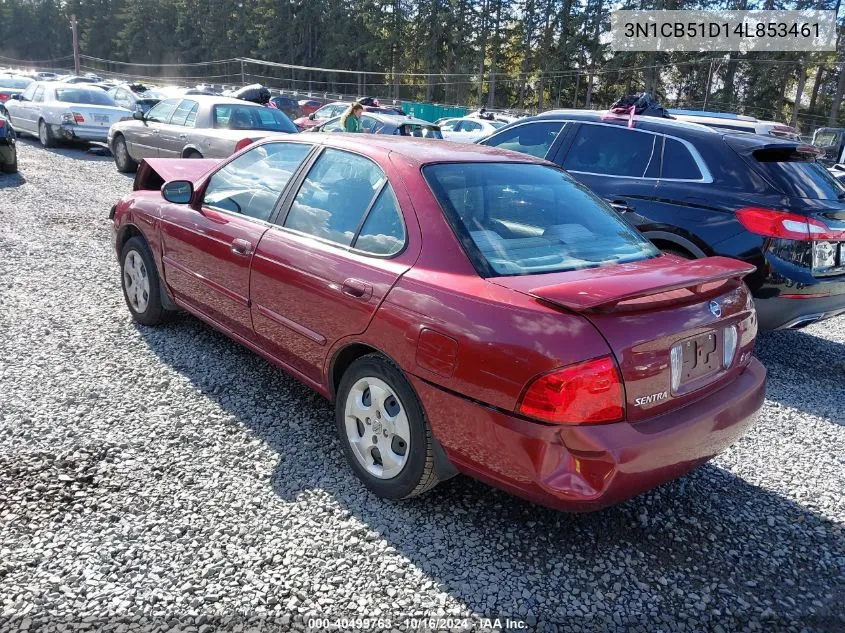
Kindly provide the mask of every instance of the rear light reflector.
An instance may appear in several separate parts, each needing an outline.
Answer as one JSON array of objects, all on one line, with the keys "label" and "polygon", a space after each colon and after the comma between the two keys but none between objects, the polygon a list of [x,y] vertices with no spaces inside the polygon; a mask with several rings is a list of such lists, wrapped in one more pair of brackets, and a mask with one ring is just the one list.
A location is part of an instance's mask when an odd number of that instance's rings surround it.
[{"label": "rear light reflector", "polygon": [[82,114],[75,112],[73,114],[74,121],[77,123],[84,123],[85,119]]},{"label": "rear light reflector", "polygon": [[624,392],[620,375],[612,358],[608,356],[563,368],[538,376],[529,383],[519,400],[518,411],[525,416],[549,422],[563,424],[586,424],[616,422],[624,419]]},{"label": "rear light reflector", "polygon": [[762,236],[797,240],[836,239],[845,239],[845,231],[831,229],[817,219],[777,210],[754,207],[747,207],[737,210],[737,219],[751,232]]},{"label": "rear light reflector", "polygon": [[683,349],[681,343],[675,345],[671,348],[670,357],[671,389],[673,393],[677,391],[680,385],[683,367]]},{"label": "rear light reflector", "polygon": [[722,365],[724,369],[728,369],[733,363],[737,347],[738,335],[736,327],[730,326],[723,329],[723,361]]},{"label": "rear light reflector", "polygon": [[254,142],[253,139],[248,138],[244,138],[237,143],[235,147],[235,152],[237,152],[246,147]]}]

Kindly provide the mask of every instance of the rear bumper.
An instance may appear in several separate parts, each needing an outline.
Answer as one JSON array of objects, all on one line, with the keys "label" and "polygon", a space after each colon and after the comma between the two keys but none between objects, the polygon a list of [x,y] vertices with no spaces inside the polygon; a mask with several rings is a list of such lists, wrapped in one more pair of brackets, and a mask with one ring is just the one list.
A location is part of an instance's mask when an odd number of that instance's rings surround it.
[{"label": "rear bumper", "polygon": [[755,298],[755,304],[758,316],[759,328],[763,330],[788,329],[799,329],[819,321],[845,314],[845,294],[803,298],[777,297],[765,299]]},{"label": "rear bumper", "polygon": [[61,137],[67,140],[75,140],[95,142],[107,142],[109,128],[101,126],[85,126],[65,124],[58,126],[53,126]]},{"label": "rear bumper", "polygon": [[537,503],[563,510],[578,512],[597,510],[618,503],[680,476],[713,457],[737,440],[754,422],[765,397],[766,369],[753,357],[751,362],[738,379],[711,395],[673,412],[640,422],[585,426],[550,426],[527,421],[455,396],[416,378],[411,379],[421,398],[434,434],[455,466],[464,473]]}]

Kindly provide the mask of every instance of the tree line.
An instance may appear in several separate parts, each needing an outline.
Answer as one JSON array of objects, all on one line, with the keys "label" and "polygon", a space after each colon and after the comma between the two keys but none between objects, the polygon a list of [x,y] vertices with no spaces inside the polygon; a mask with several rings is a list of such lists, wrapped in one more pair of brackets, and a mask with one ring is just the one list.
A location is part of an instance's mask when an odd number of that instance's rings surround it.
[{"label": "tree line", "polygon": [[[142,76],[177,76],[206,79],[212,83],[233,83],[244,79],[278,87],[537,111],[555,107],[605,107],[624,93],[649,90],[668,106],[738,112],[797,124],[806,132],[819,125],[839,123],[845,85],[845,20],[839,20],[840,44],[837,52],[789,53],[612,53],[608,40],[611,0],[228,0],[0,0],[0,59],[59,60],[66,68],[72,49],[69,16],[77,15],[80,46],[87,67]],[[839,0],[800,0],[788,4],[774,0],[625,0],[619,9],[839,9]],[[189,67],[185,64],[246,57],[303,67],[360,71],[347,73],[234,62]],[[108,64],[97,59],[142,64],[138,66]]]}]

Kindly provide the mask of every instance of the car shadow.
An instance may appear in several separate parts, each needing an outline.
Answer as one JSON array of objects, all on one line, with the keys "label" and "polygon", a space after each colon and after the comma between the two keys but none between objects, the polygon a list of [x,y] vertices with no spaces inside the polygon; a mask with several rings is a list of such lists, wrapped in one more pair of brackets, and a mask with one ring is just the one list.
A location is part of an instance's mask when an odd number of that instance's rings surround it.
[{"label": "car shadow", "polygon": [[27,182],[23,175],[19,172],[11,174],[8,174],[0,172],[0,190],[5,189],[18,187],[23,185]]},{"label": "car shadow", "polygon": [[360,485],[345,462],[334,432],[333,409],[324,399],[256,355],[192,317],[183,316],[160,328],[136,327],[151,350],[279,455],[270,483],[282,503],[310,500],[325,505],[325,497],[367,526],[355,538],[385,542],[412,563],[432,585],[482,617],[512,616],[526,623],[527,630],[595,630],[655,630],[721,631],[759,630],[761,618],[767,631],[842,631],[845,626],[845,540],[841,526],[774,492],[754,485],[712,464],[626,503],[589,515],[568,514],[540,507],[459,475],[424,496],[399,503],[380,500]]},{"label": "car shadow", "polygon": [[[102,146],[95,144],[60,142],[58,146],[53,148],[46,148],[42,146],[39,140],[28,136],[24,136],[18,135],[18,145],[35,147],[52,154],[58,155],[77,160],[82,160],[96,162],[109,162],[113,161],[111,153],[106,149],[107,154],[98,153]],[[88,151],[96,147],[95,152]]]},{"label": "car shadow", "polygon": [[759,334],[756,353],[768,370],[767,398],[772,401],[823,418],[841,426],[845,425],[845,344],[818,337],[807,330],[781,330]]}]

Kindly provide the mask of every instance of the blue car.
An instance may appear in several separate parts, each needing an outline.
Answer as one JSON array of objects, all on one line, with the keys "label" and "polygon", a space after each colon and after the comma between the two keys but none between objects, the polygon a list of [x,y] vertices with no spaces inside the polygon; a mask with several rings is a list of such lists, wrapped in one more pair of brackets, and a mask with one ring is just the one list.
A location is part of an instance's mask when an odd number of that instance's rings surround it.
[{"label": "blue car", "polygon": [[798,328],[845,313],[845,187],[817,160],[818,150],[799,141],[718,129],[665,118],[620,116],[596,111],[560,110],[517,121],[479,141],[483,144],[527,153],[556,162],[601,197],[662,250],[690,259],[714,255],[733,257],[754,264],[757,271],[745,279],[753,292],[762,329]]}]

